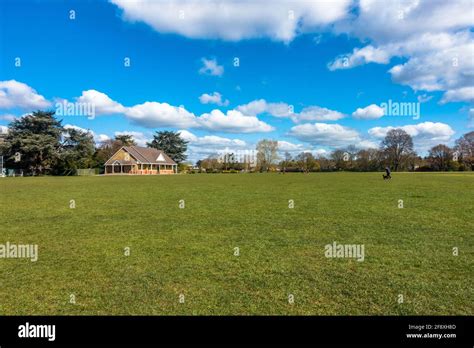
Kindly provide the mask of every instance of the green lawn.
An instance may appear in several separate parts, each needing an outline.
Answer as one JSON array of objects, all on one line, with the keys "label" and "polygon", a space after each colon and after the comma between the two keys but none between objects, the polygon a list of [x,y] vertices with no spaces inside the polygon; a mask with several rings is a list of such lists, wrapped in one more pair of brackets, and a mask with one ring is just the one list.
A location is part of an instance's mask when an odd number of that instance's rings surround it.
[{"label": "green lawn", "polygon": [[[394,173],[392,181],[382,181],[382,173],[318,173],[306,175],[296,174],[209,174],[143,177],[70,177],[0,178],[0,243],[39,244],[39,258],[37,262],[24,259],[0,259],[0,315],[113,314],[120,315],[203,314],[365,315],[474,314],[474,173]],[[325,258],[324,246],[334,241],[343,244],[365,244],[365,261],[346,258]],[[288,200],[294,200],[295,209],[288,209]],[[76,304],[69,303],[71,293],[76,296]],[[404,296],[404,304],[397,303],[399,293]],[[179,209],[179,200],[185,200],[185,209]],[[131,256],[124,256],[125,247],[130,247]],[[453,247],[459,247],[459,256],[453,256]],[[397,208],[399,199],[403,200],[404,209]],[[295,297],[292,305],[287,299],[291,293]],[[76,203],[76,209],[69,208],[72,198]],[[184,303],[179,302],[179,294],[185,294]],[[236,246],[241,256],[233,256]]]}]

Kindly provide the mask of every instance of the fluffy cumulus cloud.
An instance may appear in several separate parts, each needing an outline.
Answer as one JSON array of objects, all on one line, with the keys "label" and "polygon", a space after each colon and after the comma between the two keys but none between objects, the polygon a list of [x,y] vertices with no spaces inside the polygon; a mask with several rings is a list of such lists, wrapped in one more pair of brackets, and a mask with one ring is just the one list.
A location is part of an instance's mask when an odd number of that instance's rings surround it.
[{"label": "fluffy cumulus cloud", "polygon": [[302,0],[286,1],[276,0],[271,3],[272,11],[268,10],[268,1],[264,0],[243,1],[233,0],[212,0],[208,1],[192,0],[165,0],[161,1],[147,0],[110,0],[123,11],[123,19],[130,21],[142,21],[161,33],[176,33],[189,38],[212,39],[220,39],[232,41],[255,38],[268,38],[279,41],[290,42],[298,33],[307,32],[313,32],[322,27],[327,26],[347,16],[352,0],[312,1]]},{"label": "fluffy cumulus cloud", "polygon": [[380,144],[372,140],[366,139],[364,139],[362,140],[356,144],[356,147],[360,149],[378,149]]},{"label": "fluffy cumulus cloud", "polygon": [[307,121],[334,121],[345,117],[344,113],[318,106],[309,106],[302,109],[299,113],[295,112],[293,106],[283,102],[268,102],[263,99],[258,99],[242,105],[238,105],[237,109],[247,115],[257,115],[266,113],[275,117],[284,118],[291,118],[296,123]]},{"label": "fluffy cumulus cloud", "polygon": [[305,124],[297,125],[291,128],[289,134],[301,141],[307,142],[311,144],[326,146],[337,147],[354,144],[358,144],[361,140],[359,133],[355,130],[338,124],[314,123],[315,124],[307,123]]},{"label": "fluffy cumulus cloud", "polygon": [[108,135],[104,134],[99,134],[95,136],[94,137],[95,141],[99,143],[101,143],[107,141],[111,139]]},{"label": "fluffy cumulus cloud", "polygon": [[252,115],[254,116],[265,113],[268,113],[273,116],[278,117],[288,117],[293,114],[293,110],[292,106],[282,102],[274,103],[268,102],[263,99],[258,99],[242,105],[239,105],[236,109],[247,115]]},{"label": "fluffy cumulus cloud", "polygon": [[8,80],[6,81],[0,81],[0,109],[11,109],[15,108],[26,109],[43,109],[51,106],[51,103],[38,93],[32,88],[26,84],[15,80]]},{"label": "fluffy cumulus cloud", "polygon": [[218,64],[216,59],[210,59],[202,58],[201,61],[202,65],[199,71],[200,74],[214,76],[222,76],[224,72],[224,68],[223,66]]},{"label": "fluffy cumulus cloud", "polygon": [[[453,102],[462,101],[467,101],[471,103],[474,103],[474,86],[470,86],[472,87],[465,87],[457,89],[450,90],[445,93],[441,101],[441,103]],[[474,60],[474,55],[473,58]]]},{"label": "fluffy cumulus cloud", "polygon": [[385,50],[380,48],[376,48],[371,45],[369,45],[362,48],[355,48],[351,54],[343,55],[340,56],[330,63],[328,64],[328,68],[333,71],[333,70],[344,69],[349,69],[361,65],[369,63],[373,63],[386,64],[390,61],[391,56],[390,53]]},{"label": "fluffy cumulus cloud", "polygon": [[368,130],[368,133],[372,136],[379,139],[383,139],[389,131],[396,128],[400,128],[407,132],[411,136],[413,137],[415,147],[419,150],[424,151],[431,147],[441,143],[448,143],[456,132],[447,124],[438,122],[424,122],[418,124],[408,125],[397,127],[390,126],[386,127],[375,127]]},{"label": "fluffy cumulus cloud", "polygon": [[388,69],[394,82],[409,86],[415,90],[434,91],[444,91],[443,102],[456,101],[472,101],[472,94],[464,87],[472,87],[474,75],[474,61],[471,56],[474,49],[473,33],[469,30],[474,24],[471,0],[455,0],[451,1],[433,0],[383,1],[375,0],[361,0],[358,5],[358,14],[347,20],[341,21],[336,25],[338,32],[345,32],[364,41],[369,41],[368,45],[354,49],[351,53],[339,56],[327,65],[331,70],[352,68],[359,65],[370,63],[387,64],[394,56],[405,58],[406,62],[394,66]]},{"label": "fluffy cumulus cloud", "polygon": [[377,119],[383,116],[384,114],[384,109],[376,104],[372,104],[364,108],[359,108],[355,111],[353,112],[352,116],[357,119]]},{"label": "fluffy cumulus cloud", "polygon": [[222,111],[215,109],[209,113],[205,113],[198,118],[198,122],[201,127],[210,130],[234,133],[270,132],[274,130],[273,127],[253,116],[248,116],[237,110],[231,110],[224,114]]},{"label": "fluffy cumulus cloud", "polygon": [[179,132],[181,136],[184,140],[188,141],[191,146],[202,146],[208,148],[218,148],[227,147],[240,148],[244,148],[248,145],[244,140],[227,138],[225,137],[216,136],[212,135],[208,135],[200,137],[186,130],[181,130],[177,132]]},{"label": "fluffy cumulus cloud", "polygon": [[[472,88],[470,94],[466,87],[472,87],[474,78],[474,59],[472,59],[472,52],[474,52],[474,34],[469,31],[464,31],[454,34],[449,34],[445,33],[437,34],[427,34],[408,42],[400,48],[401,54],[410,57],[406,63],[400,64],[393,67],[389,70],[394,81],[411,87],[415,90],[436,91],[445,91],[443,98],[444,101],[473,101]],[[406,46],[412,43],[411,47]]]},{"label": "fluffy cumulus cloud", "polygon": [[75,99],[78,103],[82,103],[89,104],[94,106],[96,115],[102,115],[123,113],[126,109],[123,105],[113,100],[106,94],[95,90],[86,90],[88,91],[83,91],[81,96]]},{"label": "fluffy cumulus cloud", "polygon": [[199,99],[202,104],[215,104],[219,106],[226,106],[229,104],[229,100],[225,99],[223,99],[222,95],[218,92],[212,92],[214,93],[210,94],[205,93],[200,96]]},{"label": "fluffy cumulus cloud", "polygon": [[394,1],[366,0],[360,0],[358,6],[358,15],[354,18],[350,19],[347,27],[342,29],[360,38],[370,38],[378,43],[383,42],[398,41],[412,37],[421,33],[432,32],[440,32],[453,31],[471,26],[473,25],[472,10],[472,4],[471,0],[453,0],[449,1],[439,0],[416,0]]},{"label": "fluffy cumulus cloud", "polygon": [[197,125],[196,118],[194,114],[188,111],[183,106],[176,107],[167,103],[151,102],[145,102],[145,103],[126,108],[124,113],[127,118],[137,124],[148,128],[161,127],[196,127]]},{"label": "fluffy cumulus cloud", "polygon": [[304,145],[300,144],[296,144],[286,141],[278,141],[278,150],[284,152],[300,152],[304,150],[305,149]]},{"label": "fluffy cumulus cloud", "polygon": [[323,107],[315,106],[310,106],[305,108],[298,113],[293,115],[292,118],[295,122],[310,121],[335,121],[344,118],[345,114],[337,111],[328,109]]}]

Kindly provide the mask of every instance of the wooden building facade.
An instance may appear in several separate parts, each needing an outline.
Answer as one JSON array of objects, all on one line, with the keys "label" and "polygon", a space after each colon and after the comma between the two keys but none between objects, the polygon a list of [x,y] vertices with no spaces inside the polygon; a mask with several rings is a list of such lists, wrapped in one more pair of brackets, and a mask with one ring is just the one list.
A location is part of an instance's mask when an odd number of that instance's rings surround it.
[{"label": "wooden building facade", "polygon": [[138,175],[148,175],[171,174],[177,173],[177,163],[175,162],[167,155],[163,151],[152,148],[133,146],[124,146],[117,151],[105,164],[105,175],[123,174]]}]

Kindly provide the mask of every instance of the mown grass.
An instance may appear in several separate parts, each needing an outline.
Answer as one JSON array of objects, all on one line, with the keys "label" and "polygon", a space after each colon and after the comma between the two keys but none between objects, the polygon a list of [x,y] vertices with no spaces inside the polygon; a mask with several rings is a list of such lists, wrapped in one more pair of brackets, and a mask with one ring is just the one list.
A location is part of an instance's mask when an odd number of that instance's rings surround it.
[{"label": "mown grass", "polygon": [[[291,315],[353,315],[474,314],[474,175],[470,173],[394,173],[392,182],[383,181],[380,173],[317,173],[313,174],[211,174],[143,177],[53,177],[0,179],[0,242],[39,244],[39,258],[37,262],[21,259],[0,259],[0,315],[112,314],[155,315],[170,314],[213,315],[276,314]],[[365,244],[365,261],[325,258],[324,246],[334,241],[344,244]],[[131,256],[124,256],[124,247],[130,247]],[[70,199],[76,200],[76,209],[70,209]],[[294,200],[295,209],[288,209],[289,199]],[[76,296],[76,305],[69,302],[71,293]],[[404,304],[397,303],[399,293],[404,296]],[[185,200],[185,209],[179,209],[179,200]],[[459,247],[459,256],[453,256],[453,247]],[[179,303],[179,294],[185,294],[185,303]],[[295,302],[289,304],[288,295],[293,293]],[[399,198],[403,200],[404,208],[398,209]],[[235,247],[240,248],[240,256],[234,256]]]}]

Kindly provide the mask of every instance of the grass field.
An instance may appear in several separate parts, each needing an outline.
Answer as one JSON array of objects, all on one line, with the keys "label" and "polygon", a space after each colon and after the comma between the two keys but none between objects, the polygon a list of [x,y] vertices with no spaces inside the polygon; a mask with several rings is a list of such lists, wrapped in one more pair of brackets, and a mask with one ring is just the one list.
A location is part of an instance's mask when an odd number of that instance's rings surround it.
[{"label": "grass field", "polygon": [[[39,258],[37,262],[24,259],[0,259],[0,315],[116,314],[153,315],[170,314],[209,315],[222,314],[345,315],[474,314],[474,173],[395,173],[391,182],[383,181],[381,173],[318,173],[306,175],[296,174],[209,174],[143,177],[52,177],[0,179],[0,243],[39,244]],[[347,244],[365,244],[365,260],[324,257],[324,245],[335,242]],[[76,304],[70,304],[70,294],[75,294]],[[453,247],[459,247],[459,256],[453,256]],[[289,209],[288,200],[294,200],[295,208]],[[130,256],[123,255],[126,247],[130,247]],[[76,208],[70,209],[70,200],[75,200]],[[403,295],[404,303],[398,304],[399,294]],[[184,210],[179,207],[179,200],[184,200]],[[179,301],[179,294],[184,294],[184,304]],[[241,255],[233,255],[237,246]],[[295,303],[287,301],[291,293]],[[397,208],[401,198],[404,208]]]}]

